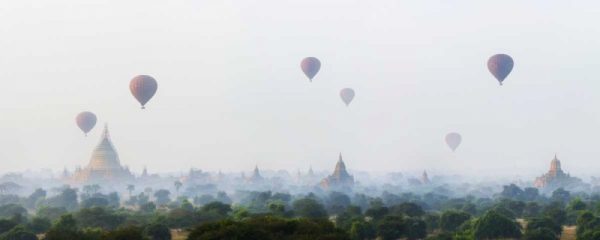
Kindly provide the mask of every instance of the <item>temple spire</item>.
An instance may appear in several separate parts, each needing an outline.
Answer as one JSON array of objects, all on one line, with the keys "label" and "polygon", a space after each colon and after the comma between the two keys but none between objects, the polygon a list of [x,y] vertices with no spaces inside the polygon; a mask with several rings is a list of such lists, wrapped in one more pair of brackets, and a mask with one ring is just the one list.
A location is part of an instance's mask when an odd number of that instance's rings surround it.
[{"label": "temple spire", "polygon": [[103,135],[102,133],[103,138],[110,138],[110,134],[108,128],[108,123],[105,123],[104,126]]}]

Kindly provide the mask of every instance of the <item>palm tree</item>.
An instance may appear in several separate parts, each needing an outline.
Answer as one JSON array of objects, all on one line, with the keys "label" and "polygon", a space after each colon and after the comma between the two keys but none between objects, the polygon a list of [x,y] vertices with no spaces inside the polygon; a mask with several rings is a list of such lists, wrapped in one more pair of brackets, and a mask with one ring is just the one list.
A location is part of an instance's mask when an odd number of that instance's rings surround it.
[{"label": "palm tree", "polygon": [[178,180],[174,182],[174,185],[176,189],[177,194],[179,197],[179,190],[182,186],[182,183]]},{"label": "palm tree", "polygon": [[133,184],[129,184],[128,186],[127,184],[127,190],[129,193],[130,198],[132,196],[132,192],[135,190],[135,186]]}]

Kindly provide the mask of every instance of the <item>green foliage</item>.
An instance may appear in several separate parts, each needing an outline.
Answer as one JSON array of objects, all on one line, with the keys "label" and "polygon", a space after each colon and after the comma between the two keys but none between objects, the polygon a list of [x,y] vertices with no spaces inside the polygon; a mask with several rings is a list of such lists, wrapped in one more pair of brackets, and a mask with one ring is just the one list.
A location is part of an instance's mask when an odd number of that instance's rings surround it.
[{"label": "green foliage", "polygon": [[559,188],[552,192],[551,200],[559,202],[564,203],[570,202],[569,201],[571,197],[570,192],[563,189],[564,188]]},{"label": "green foliage", "polygon": [[530,230],[528,229],[523,236],[523,240],[556,240],[561,239],[555,235],[552,231],[551,229],[543,228],[537,228]]},{"label": "green foliage", "polygon": [[384,240],[394,240],[399,238],[406,234],[406,227],[404,219],[400,216],[386,216],[378,223],[377,228],[377,236]]},{"label": "green foliage", "polygon": [[78,206],[78,202],[77,200],[78,198],[76,190],[68,187],[65,187],[61,192],[61,193],[53,197],[46,200],[45,203],[46,206],[57,208],[63,208],[67,210],[73,210],[77,208]]},{"label": "green foliage", "polygon": [[74,216],[77,220],[81,227],[100,228],[107,230],[111,230],[116,228],[125,221],[125,216],[119,214],[113,210],[99,207],[89,208],[82,209]]},{"label": "green foliage", "polygon": [[217,222],[204,223],[193,229],[187,239],[189,240],[246,239],[263,239],[267,240],[292,239],[349,239],[349,237],[342,231],[334,227],[332,223],[326,220],[312,219],[283,219],[275,217],[260,217],[242,221],[225,220]]},{"label": "green foliage", "polygon": [[15,221],[4,219],[0,219],[0,234],[3,233],[10,231],[10,230],[16,226],[17,226],[17,223],[13,222]]},{"label": "green foliage", "polygon": [[562,232],[562,226],[557,223],[551,219],[546,217],[542,217],[544,218],[533,218],[529,220],[528,219],[527,227],[525,232],[526,234],[530,232],[533,232],[529,235],[539,232],[538,229],[543,229],[552,233],[555,238],[559,238]]},{"label": "green foliage", "polygon": [[452,232],[457,230],[464,222],[468,221],[471,217],[471,215],[465,212],[452,210],[447,211],[443,212],[440,218],[440,226],[443,231],[447,231]]},{"label": "green foliage", "polygon": [[361,213],[361,209],[357,206],[351,206],[353,205],[346,207],[345,211],[336,216],[335,221],[337,227],[345,230],[348,231],[354,223],[358,221],[359,222],[364,219],[364,217]]},{"label": "green foliage", "polygon": [[375,227],[372,222],[367,222],[363,220],[356,220],[352,222],[349,232],[350,236],[351,239],[355,240],[374,239],[376,235],[376,232]]},{"label": "green foliage", "polygon": [[81,206],[83,208],[102,207],[106,207],[109,205],[109,201],[105,198],[101,197],[91,197],[82,201]]},{"label": "green foliage", "polygon": [[8,205],[4,205],[0,206],[0,218],[9,218],[14,216],[18,214],[19,215],[25,215],[27,214],[27,210],[25,208],[18,204],[6,204]]},{"label": "green foliage", "polygon": [[543,216],[547,217],[551,219],[557,223],[561,225],[564,225],[567,221],[567,214],[566,212],[559,203],[555,203],[549,205],[544,208],[543,213],[542,211]]},{"label": "green foliage", "polygon": [[109,232],[104,235],[103,240],[146,240],[147,238],[143,236],[143,231],[141,228],[133,226],[128,226],[130,227],[123,227],[118,229],[114,231]]},{"label": "green foliage", "polygon": [[39,208],[36,214],[36,216],[44,218],[46,218],[52,221],[56,220],[62,216],[63,215],[67,213],[67,211],[66,209],[62,207],[58,208],[54,207],[41,207],[43,208]]},{"label": "green foliage", "polygon": [[164,189],[160,189],[154,193],[154,196],[156,200],[156,204],[160,205],[158,206],[165,205],[171,201],[170,197],[170,193],[169,191]]},{"label": "green foliage", "polygon": [[141,205],[139,210],[144,213],[152,213],[156,210],[156,206],[153,202],[149,202],[142,205]]},{"label": "green foliage", "polygon": [[479,219],[475,223],[473,230],[474,236],[477,239],[489,239],[512,238],[517,238],[521,237],[521,228],[519,224],[515,221],[495,211],[490,210]]},{"label": "green foliage", "polygon": [[419,217],[424,216],[425,212],[422,207],[415,203],[410,202],[406,202],[390,207],[389,209],[391,214],[398,215],[405,215],[411,217]]},{"label": "green foliage", "polygon": [[327,200],[327,208],[332,215],[336,215],[341,213],[342,212],[351,204],[351,200],[350,199],[346,194],[340,192],[336,192],[334,191],[329,193]]},{"label": "green foliage", "polygon": [[427,228],[426,223],[422,220],[418,218],[408,218],[405,223],[406,227],[406,235],[407,239],[411,240],[414,239],[422,239],[426,237],[427,233]]},{"label": "green foliage", "polygon": [[34,233],[37,234],[46,232],[51,226],[51,222],[49,219],[41,217],[35,217],[31,219],[31,220],[27,225],[27,229],[28,229]]},{"label": "green foliage", "polygon": [[18,226],[13,228],[9,231],[0,235],[0,240],[37,240],[37,236],[33,233],[27,230],[22,226]]},{"label": "green foliage", "polygon": [[150,238],[150,240],[171,240],[171,234],[169,229],[166,225],[158,223],[154,223],[147,225],[144,229],[144,234]]},{"label": "green foliage", "polygon": [[318,202],[314,199],[309,197],[305,197],[297,200],[293,202],[293,208],[296,216],[308,218],[327,218],[327,213],[323,205]]},{"label": "green foliage", "polygon": [[587,207],[586,203],[581,200],[581,198],[577,197],[570,201],[567,207],[568,210],[571,211],[578,211],[585,210]]},{"label": "green foliage", "polygon": [[372,218],[375,222],[381,219],[386,215],[389,213],[389,208],[385,207],[381,199],[376,199],[370,202],[370,207],[366,210],[365,215]]}]

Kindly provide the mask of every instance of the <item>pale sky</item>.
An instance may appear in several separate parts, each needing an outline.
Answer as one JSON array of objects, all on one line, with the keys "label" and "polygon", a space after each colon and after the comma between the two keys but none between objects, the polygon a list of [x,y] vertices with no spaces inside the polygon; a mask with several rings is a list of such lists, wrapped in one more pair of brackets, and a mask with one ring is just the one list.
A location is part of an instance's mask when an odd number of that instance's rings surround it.
[{"label": "pale sky", "polygon": [[[316,0],[210,1],[28,0],[6,1],[0,5],[0,159],[2,172],[44,168],[61,169],[87,165],[92,149],[98,143],[103,123],[108,122],[123,164],[138,172],[146,165],[151,172],[180,171],[192,167],[213,171],[251,170],[255,164],[267,169],[332,169],[341,151],[350,170],[454,172],[481,175],[542,174],[556,152],[566,171],[581,176],[597,173],[600,168],[600,102],[598,70],[600,66],[600,1],[480,1]],[[137,74],[149,74],[158,80],[158,92],[143,112],[129,92],[129,80]],[[487,58],[496,53],[507,53],[515,59],[515,67],[502,88],[486,69]],[[86,139],[73,122],[77,113],[88,110],[97,114],[100,122]],[[321,71],[310,84],[299,68],[300,60],[312,55],[322,61]],[[462,144],[454,154],[444,145],[444,135],[453,130],[463,135]],[[348,108],[339,99],[339,90],[346,87],[354,88],[357,96]]]}]

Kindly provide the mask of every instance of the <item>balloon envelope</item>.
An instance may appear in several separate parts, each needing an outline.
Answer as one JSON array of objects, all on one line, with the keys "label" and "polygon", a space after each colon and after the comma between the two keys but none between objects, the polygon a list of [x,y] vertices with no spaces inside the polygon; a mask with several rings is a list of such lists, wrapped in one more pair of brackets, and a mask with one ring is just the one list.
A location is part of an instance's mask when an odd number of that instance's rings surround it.
[{"label": "balloon envelope", "polygon": [[504,54],[496,54],[489,58],[487,65],[488,65],[488,69],[499,82],[501,86],[503,82],[513,69],[514,63],[513,59],[508,55]]},{"label": "balloon envelope", "polygon": [[355,95],[355,93],[353,89],[349,88],[345,88],[341,90],[340,93],[341,98],[346,105],[347,107],[353,99]]},{"label": "balloon envelope", "polygon": [[79,128],[87,135],[87,133],[93,129],[97,121],[97,118],[95,114],[91,112],[85,111],[80,113],[76,116],[76,122]]},{"label": "balloon envelope", "polygon": [[445,138],[445,140],[447,144],[452,150],[453,151],[455,151],[460,144],[462,140],[462,138],[460,134],[456,133],[452,132],[454,133],[448,133]]},{"label": "balloon envelope", "polygon": [[311,81],[319,71],[321,66],[321,63],[317,58],[313,57],[307,57],[302,60],[301,64],[301,68],[304,73],[309,79]]},{"label": "balloon envelope", "polygon": [[139,75],[135,77],[130,81],[130,90],[132,94],[138,101],[141,105],[143,110],[145,108],[145,104],[153,97],[157,90],[157,83],[155,79],[150,76],[146,75]]}]

